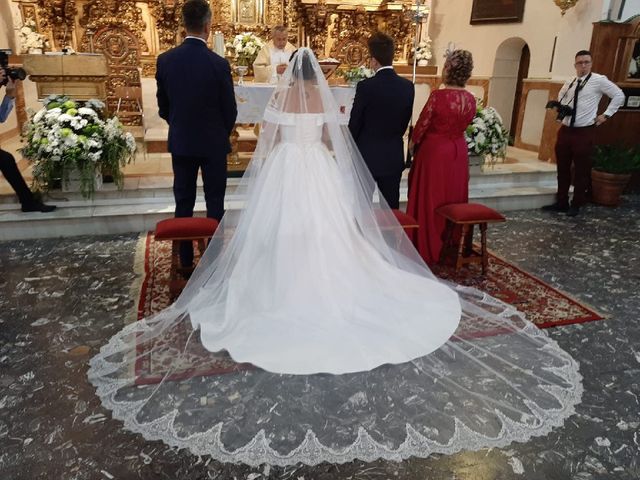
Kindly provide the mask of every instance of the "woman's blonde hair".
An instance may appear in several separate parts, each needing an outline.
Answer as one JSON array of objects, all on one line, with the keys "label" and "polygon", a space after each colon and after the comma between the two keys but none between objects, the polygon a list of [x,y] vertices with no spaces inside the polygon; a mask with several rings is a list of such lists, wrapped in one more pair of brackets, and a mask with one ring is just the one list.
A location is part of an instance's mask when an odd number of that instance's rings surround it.
[{"label": "woman's blonde hair", "polygon": [[445,84],[463,87],[471,76],[473,68],[473,60],[471,52],[464,50],[455,50],[449,54],[445,62],[444,77]]}]

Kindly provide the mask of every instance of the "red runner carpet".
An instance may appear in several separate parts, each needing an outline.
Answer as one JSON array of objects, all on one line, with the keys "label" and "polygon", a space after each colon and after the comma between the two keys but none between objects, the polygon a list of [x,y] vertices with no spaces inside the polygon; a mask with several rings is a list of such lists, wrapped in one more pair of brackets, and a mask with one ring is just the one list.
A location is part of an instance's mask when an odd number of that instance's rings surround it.
[{"label": "red runner carpet", "polygon": [[[545,328],[604,319],[597,312],[503,259],[491,254],[486,278],[480,275],[480,265],[474,265],[463,268],[457,273],[450,267],[438,266],[433,271],[438,277],[481,290],[492,296],[512,305],[525,314],[527,319],[540,328]],[[138,348],[138,360],[136,364],[137,384],[158,383],[167,371],[168,364],[181,355],[188,367],[175,369],[170,379],[175,380],[196,375],[220,374],[252,368],[249,364],[237,364],[224,351],[213,356],[202,348],[197,341],[189,341],[190,325],[185,325],[185,331],[168,343],[143,350]],[[141,242],[140,255],[144,249],[144,257],[139,259],[144,267],[138,305],[138,319],[149,317],[170,305],[169,278],[171,255],[171,242],[154,241],[153,233],[149,233]]]}]

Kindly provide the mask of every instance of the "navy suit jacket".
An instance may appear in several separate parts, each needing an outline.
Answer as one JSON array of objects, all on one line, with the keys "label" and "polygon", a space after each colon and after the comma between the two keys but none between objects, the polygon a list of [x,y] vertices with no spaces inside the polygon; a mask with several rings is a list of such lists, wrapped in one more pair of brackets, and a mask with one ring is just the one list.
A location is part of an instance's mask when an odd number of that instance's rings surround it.
[{"label": "navy suit jacket", "polygon": [[168,149],[172,154],[183,156],[207,157],[230,153],[229,137],[233,129],[237,114],[234,89],[229,65],[227,61],[209,49],[203,41],[195,38],[186,38],[182,44],[158,56],[156,74],[159,115],[169,123]]},{"label": "navy suit jacket", "polygon": [[375,76],[358,82],[349,123],[349,129],[366,163],[374,177],[380,177],[393,175],[403,172],[405,158],[403,138],[411,117],[415,92],[413,83],[401,77],[391,69],[384,69],[377,72]]}]

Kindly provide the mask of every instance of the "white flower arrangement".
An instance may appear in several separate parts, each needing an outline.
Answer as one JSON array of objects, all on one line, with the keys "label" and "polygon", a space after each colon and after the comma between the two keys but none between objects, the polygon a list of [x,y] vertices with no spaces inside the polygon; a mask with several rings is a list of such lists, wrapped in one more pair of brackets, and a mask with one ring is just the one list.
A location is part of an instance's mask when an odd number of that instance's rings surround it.
[{"label": "white flower arrangement", "polygon": [[259,37],[252,33],[236,34],[232,44],[237,56],[237,65],[251,66],[261,48],[263,48],[265,44]]},{"label": "white flower arrangement", "polygon": [[135,138],[129,133],[124,131],[117,117],[105,118],[103,114],[105,106],[103,102],[94,99],[84,102],[71,101],[68,97],[52,95],[44,99],[44,107],[33,115],[30,121],[26,124],[23,136],[26,144],[21,150],[22,154],[33,163],[33,171],[34,183],[46,191],[57,181],[69,182],[69,172],[76,170],[80,172],[80,189],[83,195],[88,198],[94,195],[96,174],[106,170],[113,176],[114,181],[120,189],[123,184],[123,175],[120,168],[134,159],[136,148]]},{"label": "white flower arrangement", "polygon": [[37,32],[35,21],[30,19],[25,21],[19,32],[20,45],[21,53],[27,53],[31,50],[36,49],[45,49],[43,48],[49,44],[46,36]]},{"label": "white flower arrangement", "polygon": [[356,67],[345,70],[340,71],[339,74],[341,76],[350,84],[354,84],[360,81],[373,76],[375,72],[367,67],[362,66]]},{"label": "white flower arrangement", "polygon": [[498,112],[492,107],[485,107],[480,99],[477,99],[477,109],[476,114],[472,122],[466,129],[465,134],[469,155],[474,155],[488,157],[491,162],[497,159],[504,159],[506,156],[506,151],[508,143],[508,133]]},{"label": "white flower arrangement", "polygon": [[426,64],[432,57],[432,52],[431,45],[432,41],[428,36],[427,39],[418,43],[414,50],[414,55],[416,60],[420,63],[421,61]]}]

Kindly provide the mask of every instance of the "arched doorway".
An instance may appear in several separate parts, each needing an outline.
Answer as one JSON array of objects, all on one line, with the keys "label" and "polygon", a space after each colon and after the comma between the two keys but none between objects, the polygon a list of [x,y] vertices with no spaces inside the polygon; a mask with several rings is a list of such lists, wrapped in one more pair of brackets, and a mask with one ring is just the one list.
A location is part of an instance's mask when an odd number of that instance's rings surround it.
[{"label": "arched doorway", "polygon": [[523,80],[528,77],[530,57],[530,51],[526,42],[522,38],[514,37],[502,42],[497,49],[489,94],[489,103],[498,110],[503,119],[504,124],[512,134],[516,132],[517,118],[522,89]]}]

